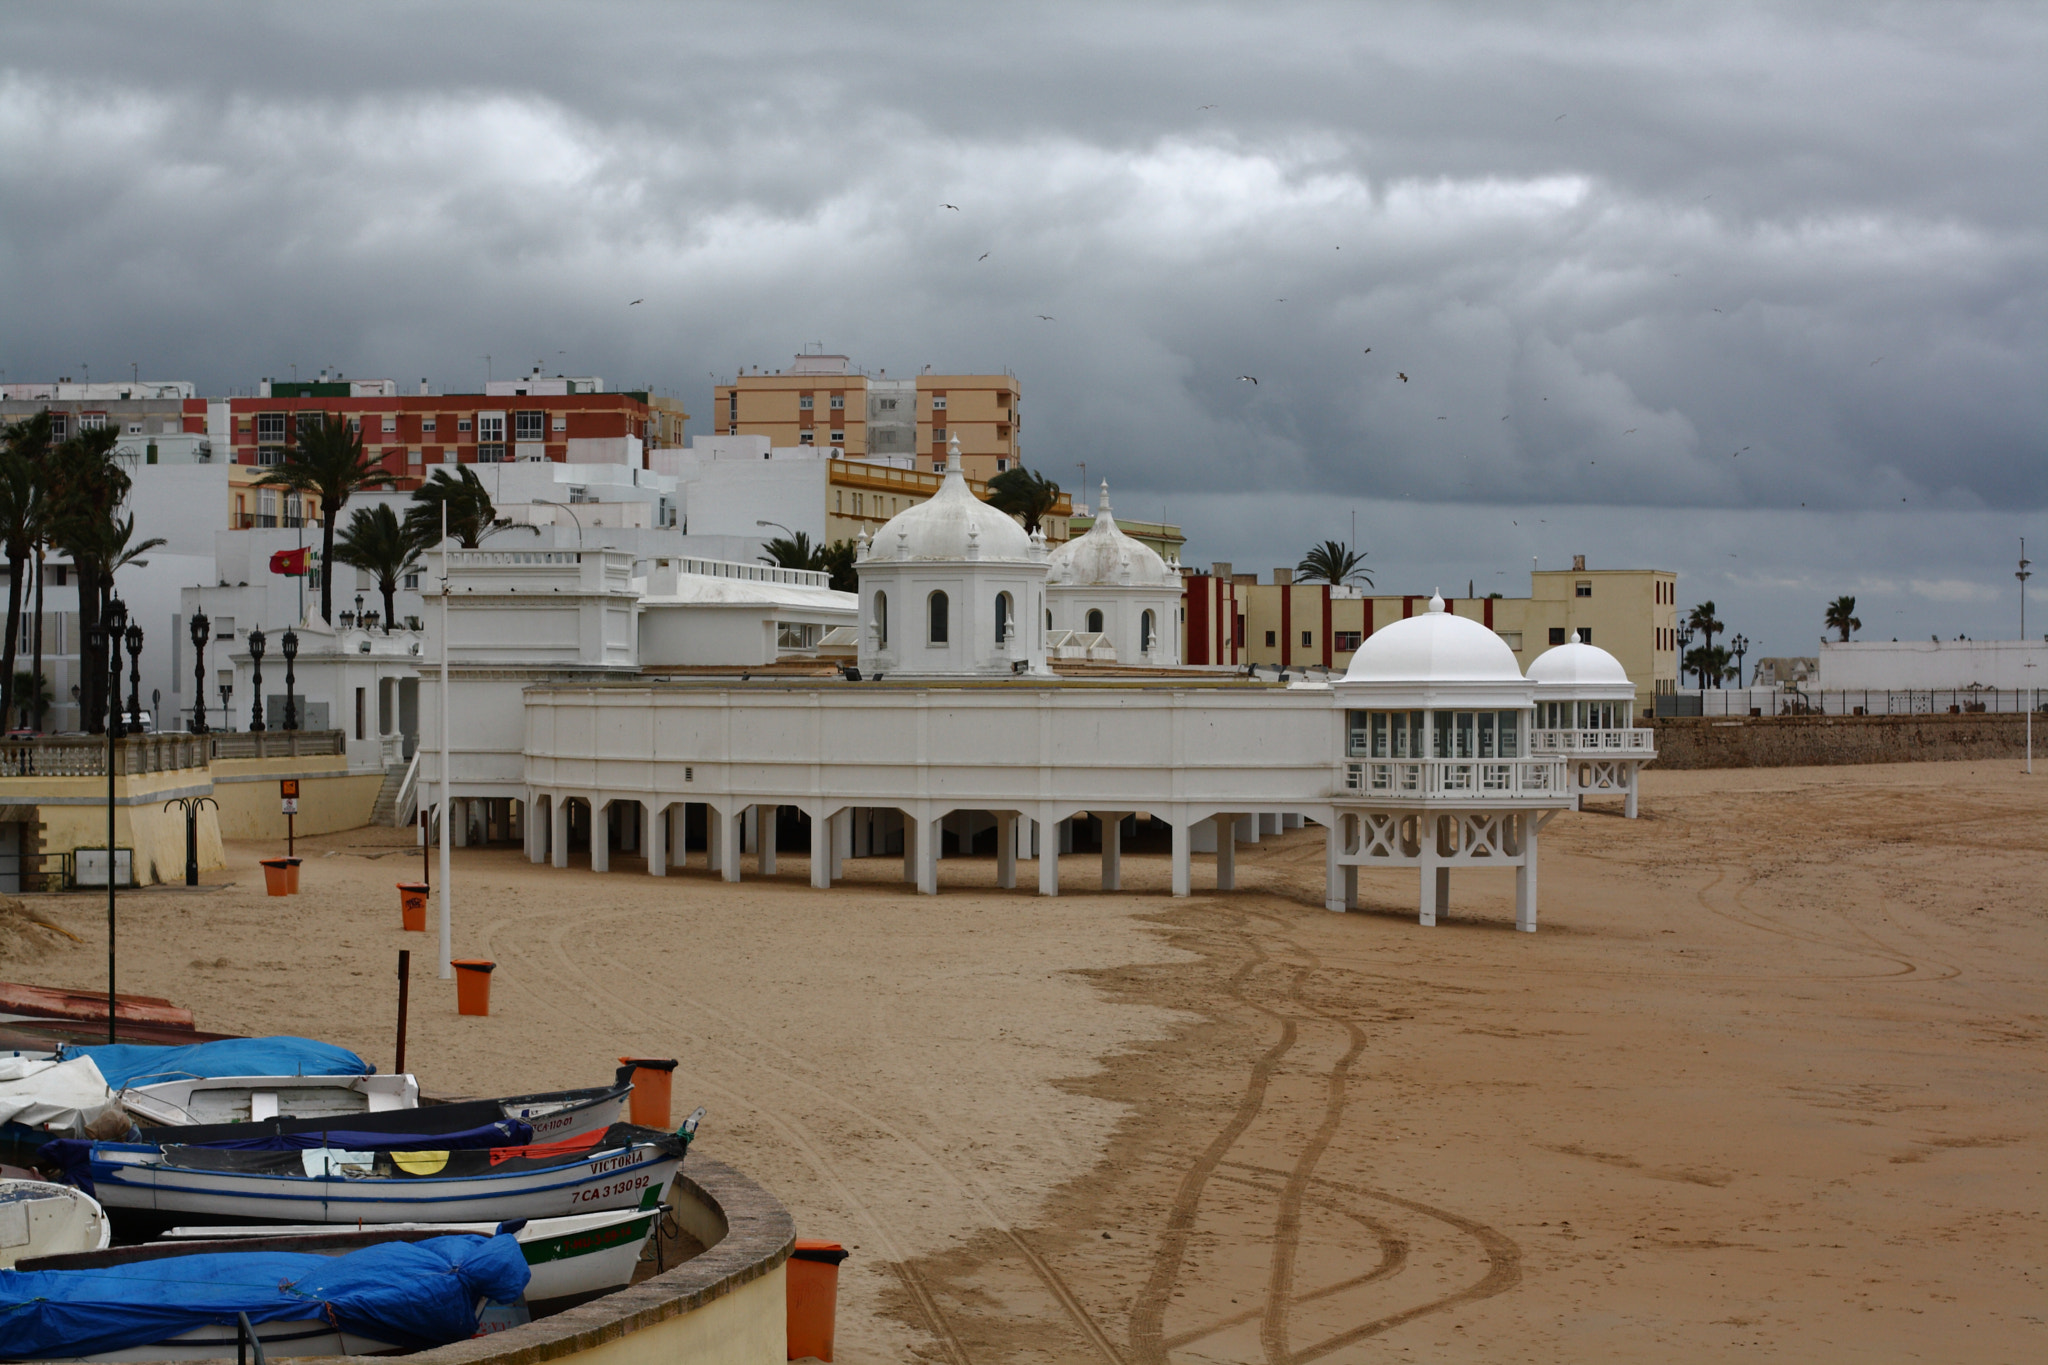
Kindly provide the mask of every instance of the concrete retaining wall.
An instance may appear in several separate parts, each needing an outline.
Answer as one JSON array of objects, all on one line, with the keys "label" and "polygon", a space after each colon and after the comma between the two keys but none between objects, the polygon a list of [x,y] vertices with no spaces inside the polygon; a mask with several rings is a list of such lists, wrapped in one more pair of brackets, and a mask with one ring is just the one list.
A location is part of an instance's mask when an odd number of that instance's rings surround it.
[{"label": "concrete retaining wall", "polygon": [[[1658,757],[1652,767],[1687,769],[1865,764],[1970,759],[2017,759],[2024,754],[2026,716],[2019,714],[1982,713],[1957,715],[1872,716],[1796,716],[1749,718],[1660,718],[1656,723]],[[2048,716],[2036,717],[2036,741],[2048,753]]]}]

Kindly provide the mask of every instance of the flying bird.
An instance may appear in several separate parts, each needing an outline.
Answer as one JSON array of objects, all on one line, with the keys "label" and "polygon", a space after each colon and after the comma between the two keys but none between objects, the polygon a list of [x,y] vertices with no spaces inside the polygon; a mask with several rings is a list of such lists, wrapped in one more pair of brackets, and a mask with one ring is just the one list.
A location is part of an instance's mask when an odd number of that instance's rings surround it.
[{"label": "flying bird", "polygon": [[943,203],[940,207],[954,211],[959,211],[958,206],[948,203]]},{"label": "flying bird", "polygon": [[1871,367],[1881,362],[1886,358],[1881,356],[1870,363]]},{"label": "flying bird", "polygon": [[1638,428],[1630,428],[1625,431],[1624,434],[1632,434],[1638,430]]},{"label": "flying bird", "polygon": [[1248,375],[1241,375],[1238,377],[1241,382],[1252,382],[1256,387],[1260,381],[1255,377]]},{"label": "flying bird", "polygon": [[644,301],[644,298],[637,298],[631,301],[628,306],[636,306]]},{"label": "flying bird", "polygon": [[1504,422],[1509,420],[1509,415],[1504,415],[1500,420]]},{"label": "flying bird", "polygon": [[1214,104],[1205,104],[1198,107],[1198,111],[1212,109],[1217,106]]},{"label": "flying bird", "polygon": [[1718,314],[1724,311],[1718,308],[1713,308],[1712,311]]},{"label": "flying bird", "polygon": [[1555,121],[1560,121],[1567,117],[1567,114],[1561,114],[1552,120]]},{"label": "flying bird", "polygon": [[977,258],[978,261],[987,259],[990,253],[984,252],[981,256]]},{"label": "flying bird", "polygon": [[1447,416],[1440,415],[1437,420],[1447,420]]},{"label": "flying bird", "polygon": [[1041,320],[1051,321],[1056,319],[1049,315],[1035,315]]},{"label": "flying bird", "polygon": [[1366,347],[1368,348],[1364,348],[1363,354],[1370,354],[1372,349],[1371,347]]},{"label": "flying bird", "polygon": [[1408,376],[1406,376],[1405,372],[1397,372],[1401,382],[1409,382]]}]

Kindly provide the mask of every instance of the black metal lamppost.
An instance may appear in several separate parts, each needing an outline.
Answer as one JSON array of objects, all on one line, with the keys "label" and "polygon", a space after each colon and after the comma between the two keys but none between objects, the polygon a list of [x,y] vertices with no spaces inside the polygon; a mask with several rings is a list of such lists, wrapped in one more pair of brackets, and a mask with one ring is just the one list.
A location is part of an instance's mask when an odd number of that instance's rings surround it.
[{"label": "black metal lamppost", "polygon": [[1743,658],[1750,643],[1744,635],[1737,634],[1730,641],[1730,649],[1737,659],[1737,673],[1736,682],[1739,691],[1742,687]]},{"label": "black metal lamppost", "polygon": [[[1682,625],[1677,628],[1676,637],[1679,653],[1679,675],[1681,680],[1686,667],[1686,656],[1695,634],[1691,625]],[[1701,687],[1704,687],[1702,670],[1701,677]]]},{"label": "black metal lamppost", "polygon": [[287,676],[287,694],[282,728],[287,731],[299,730],[299,717],[295,699],[295,676],[293,668],[298,649],[298,638],[293,630],[287,626],[281,641],[282,651],[286,660]]},{"label": "black metal lamppost", "polygon": [[[126,626],[125,639],[130,659],[130,686],[128,702],[128,730],[135,732],[143,731],[139,693],[139,658],[144,642],[144,633],[139,624],[131,622]],[[118,660],[116,670],[118,685]]]},{"label": "black metal lamppost", "polygon": [[[210,636],[210,621],[202,610],[194,614],[189,624],[190,637],[194,646],[195,656],[195,702],[190,727],[191,733],[202,734],[207,732],[205,697],[205,665],[204,652]],[[222,710],[225,715],[226,707],[224,700]]]},{"label": "black metal lamppost", "polygon": [[231,700],[233,689],[231,683],[221,683],[219,689],[221,704],[221,709],[224,719],[224,724],[227,731],[232,732],[232,721]]},{"label": "black metal lamppost", "polygon": [[126,608],[117,598],[110,601],[99,622],[88,633],[89,648],[96,653],[103,650],[107,664],[105,682],[108,692],[108,709],[106,769],[107,781],[107,834],[105,854],[105,871],[108,900],[108,1042],[116,1042],[117,1030],[116,778],[118,766],[116,742],[122,733],[120,697],[120,649],[126,626]]},{"label": "black metal lamppost", "polygon": [[250,730],[256,732],[265,731],[261,681],[261,662],[267,642],[261,628],[249,630],[248,643],[252,661],[252,690],[255,698],[252,706]]}]

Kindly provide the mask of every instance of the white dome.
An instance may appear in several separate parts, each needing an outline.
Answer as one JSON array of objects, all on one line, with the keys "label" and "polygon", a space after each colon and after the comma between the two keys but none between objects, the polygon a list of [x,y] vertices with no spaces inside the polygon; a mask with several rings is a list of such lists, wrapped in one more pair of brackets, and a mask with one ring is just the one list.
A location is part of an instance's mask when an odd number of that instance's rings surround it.
[{"label": "white dome", "polygon": [[1355,653],[1343,681],[1350,682],[1427,683],[1436,682],[1523,682],[1523,677],[1511,649],[1501,637],[1481,623],[1446,612],[1442,597],[1433,595],[1426,614],[1397,621],[1371,634]]},{"label": "white dome", "polygon": [[1050,554],[1050,582],[1055,585],[1080,586],[1157,586],[1178,585],[1179,577],[1153,549],[1123,533],[1112,517],[1107,483],[1105,479],[1095,522],[1083,536],[1073,539]]},{"label": "white dome", "polygon": [[1571,642],[1550,648],[1530,664],[1526,676],[1532,681],[1549,685],[1600,684],[1631,685],[1626,671],[1616,658],[1607,651],[1578,640],[1575,634]]},{"label": "white dome", "polygon": [[958,437],[950,443],[947,472],[939,490],[930,498],[903,511],[886,523],[870,542],[866,559],[886,562],[914,560],[961,561],[967,559],[1033,561],[1035,547],[1032,537],[1008,514],[986,504],[971,492],[960,466]]}]

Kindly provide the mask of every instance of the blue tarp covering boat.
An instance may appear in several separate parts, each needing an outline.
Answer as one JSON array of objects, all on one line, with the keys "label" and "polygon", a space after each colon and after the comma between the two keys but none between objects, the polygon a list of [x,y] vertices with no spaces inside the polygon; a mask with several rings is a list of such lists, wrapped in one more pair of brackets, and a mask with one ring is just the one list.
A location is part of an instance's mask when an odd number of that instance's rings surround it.
[{"label": "blue tarp covering boat", "polygon": [[375,1069],[350,1050],[316,1040],[290,1036],[232,1039],[179,1046],[112,1044],[64,1048],[64,1058],[91,1057],[112,1089],[194,1077],[328,1075],[369,1075]]},{"label": "blue tarp covering boat", "polygon": [[493,1236],[459,1235],[381,1244],[339,1257],[276,1252],[198,1254],[87,1270],[0,1271],[0,1359],[29,1360],[84,1356],[151,1345],[206,1327],[232,1326],[239,1311],[255,1323],[318,1320],[359,1336],[415,1351],[470,1337],[477,1331],[479,1299],[511,1303],[523,1294],[531,1273],[513,1235]]}]

